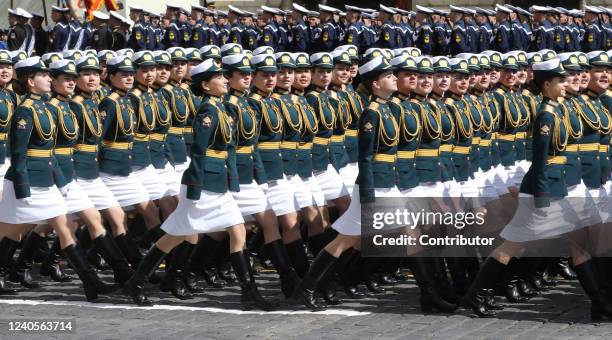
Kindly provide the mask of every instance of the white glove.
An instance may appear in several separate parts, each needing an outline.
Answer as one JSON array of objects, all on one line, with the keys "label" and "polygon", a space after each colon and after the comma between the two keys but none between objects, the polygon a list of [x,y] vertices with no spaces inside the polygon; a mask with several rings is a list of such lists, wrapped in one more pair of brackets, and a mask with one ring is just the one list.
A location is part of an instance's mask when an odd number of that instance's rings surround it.
[{"label": "white glove", "polygon": [[24,197],[26,198],[18,199],[18,201],[19,201],[27,205],[28,205],[32,202],[32,198],[30,197]]}]

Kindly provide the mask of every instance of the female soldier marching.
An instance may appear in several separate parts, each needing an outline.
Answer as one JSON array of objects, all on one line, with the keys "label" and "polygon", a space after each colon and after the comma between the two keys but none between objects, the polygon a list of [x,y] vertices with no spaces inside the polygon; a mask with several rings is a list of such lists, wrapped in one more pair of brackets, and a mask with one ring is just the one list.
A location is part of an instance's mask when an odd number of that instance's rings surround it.
[{"label": "female soldier marching", "polygon": [[338,236],[323,249],[318,255],[304,279],[294,294],[294,298],[313,310],[320,309],[314,298],[314,292],[318,284],[335,265],[342,252],[354,246],[358,245],[361,232],[361,204],[374,201],[378,197],[400,197],[401,193],[396,187],[393,173],[399,135],[398,126],[387,104],[387,100],[397,89],[396,79],[387,60],[380,56],[361,66],[360,73],[364,84],[368,86],[373,94],[371,102],[360,118],[359,136],[360,140],[359,159],[360,172],[349,208],[332,226],[339,232]]},{"label": "female soldier marching", "polygon": [[225,230],[230,234],[230,257],[232,265],[238,277],[242,291],[241,300],[245,305],[252,305],[265,310],[271,309],[272,305],[261,297],[250,271],[250,265],[244,251],[245,241],[244,221],[238,207],[229,190],[239,190],[235,159],[235,137],[233,131],[234,120],[227,114],[221,98],[227,91],[227,81],[222,74],[224,70],[216,65],[213,60],[207,60],[192,70],[192,89],[195,95],[204,94],[205,99],[194,119],[194,143],[190,151],[192,159],[188,169],[183,176],[178,208],[163,223],[163,230],[167,233],[154,244],[139,266],[135,274],[125,285],[125,293],[131,296],[134,302],[139,305],[151,305],[144,292],[144,282],[156,269],[165,256],[184,240],[193,243],[197,238],[197,234]]},{"label": "female soldier marching", "polygon": [[[0,205],[0,229],[5,236],[0,243],[1,254],[0,265],[5,266],[9,264],[23,234],[29,230],[34,222],[45,221],[51,226],[59,237],[62,250],[84,284],[85,295],[88,300],[96,300],[98,295],[112,292],[115,287],[104,284],[87,262],[81,249],[75,241],[71,232],[67,216],[68,208],[62,194],[56,184],[67,183],[54,155],[54,148],[57,122],[51,112],[46,106],[42,97],[51,91],[51,79],[48,69],[37,56],[23,60],[15,65],[19,79],[27,93],[24,101],[15,111],[10,133],[11,163],[4,182],[3,199]],[[66,188],[61,189],[67,194]]]}]

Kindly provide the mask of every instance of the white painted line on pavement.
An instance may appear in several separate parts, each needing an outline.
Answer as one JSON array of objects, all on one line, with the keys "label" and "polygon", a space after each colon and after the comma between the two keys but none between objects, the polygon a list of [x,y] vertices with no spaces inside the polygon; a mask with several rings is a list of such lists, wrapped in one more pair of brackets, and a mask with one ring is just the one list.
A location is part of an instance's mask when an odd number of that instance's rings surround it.
[{"label": "white painted line on pavement", "polygon": [[51,301],[28,300],[20,299],[0,299],[0,304],[17,305],[43,305],[66,306],[82,307],[104,309],[144,310],[161,310],[184,311],[199,311],[215,313],[221,313],[239,315],[265,315],[269,314],[282,315],[298,315],[302,314],[323,315],[359,316],[372,314],[369,312],[362,312],[351,310],[330,309],[322,311],[314,312],[303,310],[298,310],[294,311],[288,310],[271,311],[267,312],[263,311],[245,311],[233,309],[227,309],[208,307],[200,307],[169,305],[156,305],[144,307],[115,304],[82,302],[78,301],[61,301],[63,300]]}]

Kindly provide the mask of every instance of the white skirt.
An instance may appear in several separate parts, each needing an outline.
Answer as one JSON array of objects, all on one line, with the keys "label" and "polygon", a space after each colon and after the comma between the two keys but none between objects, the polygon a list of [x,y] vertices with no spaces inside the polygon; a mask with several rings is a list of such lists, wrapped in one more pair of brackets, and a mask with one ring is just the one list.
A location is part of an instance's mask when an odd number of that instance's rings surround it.
[{"label": "white skirt", "polygon": [[144,168],[132,171],[132,173],[142,184],[146,189],[149,195],[150,200],[156,200],[164,197],[168,190],[164,182],[160,177],[156,169],[151,165]]},{"label": "white skirt", "polygon": [[116,176],[104,173],[100,173],[100,178],[111,192],[121,207],[128,207],[140,203],[150,201],[149,195],[146,189],[143,185],[132,173],[128,176]]},{"label": "white skirt", "polygon": [[[582,180],[581,183],[568,188],[568,195],[563,199],[568,200],[576,215],[575,217],[577,226],[589,226],[601,223],[602,220],[596,202],[590,194],[588,189]],[[610,214],[605,211],[602,211],[603,214]]]},{"label": "white skirt", "polygon": [[179,163],[174,165],[174,169],[176,172],[179,178],[182,178],[183,173],[186,171],[190,163],[190,158],[188,157],[187,161],[183,163]]},{"label": "white skirt", "polygon": [[329,163],[327,168],[324,172],[316,174],[315,177],[324,195],[326,201],[330,201],[341,197],[349,195],[349,193],[342,179],[338,173],[332,165]]},{"label": "white skirt", "polygon": [[448,181],[442,183],[445,189],[443,196],[447,197],[451,197],[455,198],[460,197],[462,196],[461,191],[461,186],[455,179]]},{"label": "white skirt", "polygon": [[315,203],[318,207],[322,207],[326,204],[325,200],[325,196],[318,183],[318,182],[314,176],[312,176],[307,179],[306,180],[302,179],[305,184],[309,189],[312,195],[313,195],[313,199]]},{"label": "white skirt", "polygon": [[12,180],[4,180],[3,184],[2,199],[0,203],[0,222],[15,224],[36,224],[43,223],[49,219],[59,216],[68,214],[68,208],[63,196],[55,185],[51,187],[30,187],[30,192],[31,196],[26,201],[17,199],[15,193]]},{"label": "white skirt", "polygon": [[3,181],[7,171],[9,169],[10,165],[10,159],[8,158],[6,158],[4,164],[1,164],[0,167],[0,182],[2,182]]},{"label": "white skirt", "polygon": [[[351,198],[351,202],[346,212],[339,217],[331,226],[342,235],[357,236],[361,235],[361,207],[359,189],[359,185],[355,184]],[[396,197],[398,198],[403,196],[399,189],[395,186],[391,188],[375,188],[375,197]]]},{"label": "white skirt", "polygon": [[533,195],[519,193],[518,207],[511,221],[505,226],[500,235],[504,239],[515,242],[526,242],[530,241],[554,238],[580,228],[575,223],[574,217],[575,213],[568,200],[562,199],[551,201],[549,207],[541,208],[536,208]]},{"label": "white skirt", "polygon": [[273,182],[268,182],[268,186],[265,192],[269,203],[271,206],[276,216],[282,216],[299,210],[299,205],[296,199],[293,188],[285,177],[277,180]]},{"label": "white skirt", "polygon": [[68,208],[68,213],[71,214],[77,213],[95,207],[85,190],[82,188],[76,180],[72,180],[67,186],[67,193],[64,199]]},{"label": "white skirt", "polygon": [[529,169],[531,162],[525,160],[521,160],[516,163],[515,169],[513,173],[513,177],[512,179],[514,183],[514,185],[518,187],[521,183],[524,176]]},{"label": "white skirt", "polygon": [[[414,197],[429,198],[445,197],[448,192],[446,187],[444,183],[440,182],[422,182],[417,188],[419,189],[414,193]],[[452,182],[448,181],[447,183]]]},{"label": "white skirt", "polygon": [[295,198],[297,202],[300,209],[307,207],[316,205],[314,197],[306,183],[301,179],[299,175],[294,175],[289,179],[289,183],[294,192]]},{"label": "white skirt", "polygon": [[240,192],[231,192],[231,193],[235,201],[238,206],[242,216],[248,216],[268,210],[272,208],[267,199],[266,195],[259,185],[254,181],[250,184],[240,184]]},{"label": "white skirt", "polygon": [[199,201],[191,200],[186,197],[187,190],[187,186],[181,185],[179,196],[179,202],[176,209],[164,222],[160,228],[167,233],[174,236],[183,236],[220,231],[235,225],[244,223],[244,219],[238,206],[229,191],[224,193],[218,193],[202,190]]},{"label": "white skirt", "polygon": [[76,181],[85,192],[97,210],[104,210],[113,207],[119,207],[119,203],[115,198],[113,194],[106,186],[102,180],[98,178],[91,180],[89,179],[77,178]]},{"label": "white skirt", "polygon": [[348,194],[352,194],[353,188],[355,184],[359,172],[358,163],[348,163],[347,165],[339,170],[339,174],[342,179],[344,184],[347,188]]},{"label": "white skirt", "polygon": [[167,162],[164,169],[156,169],[159,176],[164,183],[166,188],[166,191],[163,197],[171,196],[175,196],[179,194],[180,190],[181,176],[180,177],[173,166]]},{"label": "white skirt", "polygon": [[508,193],[508,188],[506,184],[507,171],[506,171],[505,167],[501,165],[497,165],[496,167],[492,169],[492,175],[491,173],[493,185],[497,191],[497,195],[500,196],[504,195]]}]

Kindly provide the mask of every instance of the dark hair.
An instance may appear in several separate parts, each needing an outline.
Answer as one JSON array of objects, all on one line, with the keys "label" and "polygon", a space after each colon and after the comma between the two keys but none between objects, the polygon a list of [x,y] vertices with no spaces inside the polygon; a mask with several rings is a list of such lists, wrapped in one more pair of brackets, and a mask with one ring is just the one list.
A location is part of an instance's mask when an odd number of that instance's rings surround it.
[{"label": "dark hair", "polygon": [[[25,74],[21,74],[17,75],[17,81],[14,83],[17,84],[20,91],[21,91],[21,95],[29,93],[28,92],[28,85],[27,83],[28,79],[33,79],[36,73],[27,73]],[[15,86],[13,86],[13,91],[19,94],[19,92]]]},{"label": "dark hair", "polygon": [[198,96],[202,96],[204,95],[204,91],[201,85],[202,82],[208,82],[214,77],[222,73],[220,72],[215,72],[213,73],[206,73],[195,76],[197,77],[192,78],[192,82],[190,86],[190,88],[194,95]]},{"label": "dark hair", "polygon": [[393,70],[381,70],[379,71],[371,72],[362,77],[362,79],[361,83],[363,83],[371,92],[371,87],[374,81],[375,81],[379,80],[381,76],[390,72],[393,73]]},{"label": "dark hair", "polygon": [[564,76],[558,74],[558,73],[546,71],[535,71],[534,74],[533,80],[533,84],[534,94],[538,94],[542,93],[543,89],[543,86],[546,81],[551,81],[556,78],[564,78]]}]

